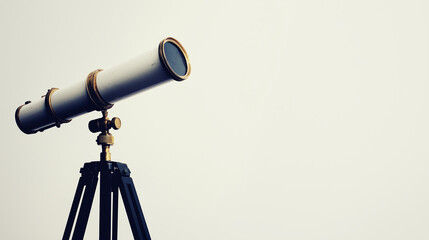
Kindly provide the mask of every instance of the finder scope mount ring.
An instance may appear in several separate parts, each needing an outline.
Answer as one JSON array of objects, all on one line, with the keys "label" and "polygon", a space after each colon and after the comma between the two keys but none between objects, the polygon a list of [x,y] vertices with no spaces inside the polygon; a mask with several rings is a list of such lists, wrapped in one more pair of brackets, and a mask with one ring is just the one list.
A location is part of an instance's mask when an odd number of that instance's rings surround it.
[{"label": "finder scope mount ring", "polygon": [[60,127],[61,124],[70,122],[71,120],[64,119],[58,116],[54,111],[52,105],[51,97],[53,93],[54,92],[58,90],[58,88],[50,88],[45,96],[45,105],[50,115],[55,121],[55,126]]}]

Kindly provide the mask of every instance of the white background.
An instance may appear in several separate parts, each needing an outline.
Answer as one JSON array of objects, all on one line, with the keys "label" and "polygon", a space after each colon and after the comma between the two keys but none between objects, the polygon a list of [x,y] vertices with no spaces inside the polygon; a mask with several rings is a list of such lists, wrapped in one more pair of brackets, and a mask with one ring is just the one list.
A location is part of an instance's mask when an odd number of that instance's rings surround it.
[{"label": "white background", "polygon": [[[85,79],[88,73],[98,68],[108,68],[157,46],[168,35],[176,38],[187,48],[193,71],[188,81],[168,83],[117,103],[109,113],[122,119],[123,127],[113,133],[116,141],[112,149],[113,160],[127,163],[130,168],[150,231],[152,239],[217,240],[300,239],[429,239],[429,81],[429,14],[429,2],[422,0],[378,0],[342,1],[290,0],[242,1],[234,0],[204,1],[189,0],[97,1],[0,1],[0,39],[1,112],[0,239],[61,239],[83,162],[98,160],[100,148],[95,143],[96,135],[88,131],[87,122],[102,115],[95,112],[73,119],[71,123],[33,135],[25,135],[15,126],[14,110],[26,101],[38,99],[51,87],[63,88]],[[98,196],[97,192],[86,234],[86,239],[98,239]],[[119,239],[132,239],[131,231],[121,203]]]}]

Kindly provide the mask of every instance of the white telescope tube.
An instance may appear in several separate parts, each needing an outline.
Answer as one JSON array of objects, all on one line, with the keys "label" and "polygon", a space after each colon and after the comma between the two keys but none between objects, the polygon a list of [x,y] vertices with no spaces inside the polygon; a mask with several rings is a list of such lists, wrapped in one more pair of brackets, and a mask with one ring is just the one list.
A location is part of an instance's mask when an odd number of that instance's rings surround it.
[{"label": "white telescope tube", "polygon": [[68,88],[61,90],[54,88],[50,89],[43,98],[34,102],[28,101],[16,109],[15,117],[18,127],[25,133],[30,134],[69,122],[72,118],[94,110],[102,111],[111,108],[115,102],[153,86],[166,82],[173,79],[179,81],[186,79],[189,75],[191,69],[187,53],[180,43],[175,38],[167,38],[160,42],[158,47],[124,63],[112,68],[104,70],[98,69],[89,74],[87,80]]}]

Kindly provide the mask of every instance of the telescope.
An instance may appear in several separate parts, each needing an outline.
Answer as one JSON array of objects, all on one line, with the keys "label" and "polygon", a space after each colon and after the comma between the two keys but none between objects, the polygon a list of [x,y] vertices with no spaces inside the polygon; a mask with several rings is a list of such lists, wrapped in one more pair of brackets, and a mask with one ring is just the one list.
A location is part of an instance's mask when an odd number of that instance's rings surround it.
[{"label": "telescope", "polygon": [[158,47],[151,50],[137,57],[112,68],[104,70],[98,69],[90,73],[85,81],[65,89],[51,88],[47,92],[42,98],[34,102],[28,101],[25,104],[18,107],[15,113],[15,119],[17,124],[21,131],[27,134],[32,134],[43,131],[55,126],[60,127],[61,124],[70,122],[72,118],[95,110],[100,111],[104,111],[112,107],[115,102],[134,94],[159,84],[167,82],[171,80],[181,81],[186,79],[189,75],[191,69],[187,53],[183,47],[176,39],[170,37],[161,41]]},{"label": "telescope", "polygon": [[100,160],[85,163],[80,170],[81,175],[78,184],[62,239],[83,239],[87,224],[98,181],[98,175],[100,179],[99,240],[106,240],[118,239],[118,201],[120,192],[134,238],[140,240],[151,240],[150,236],[137,193],[128,166],[124,163],[112,161],[109,147],[114,144],[114,136],[108,131],[111,129],[118,130],[121,126],[120,118],[109,119],[107,110],[111,108],[115,102],[149,88],[171,80],[182,81],[188,77],[191,69],[187,53],[183,47],[176,39],[170,37],[161,41],[159,46],[137,57],[112,68],[104,70],[98,69],[88,74],[86,80],[63,90],[52,88],[39,100],[32,102],[28,101],[18,107],[15,113],[15,120],[21,131],[27,134],[33,134],[71,121],[75,117],[96,110],[102,112],[103,117],[89,122],[88,126],[90,131],[94,133],[99,132],[96,143],[101,146]]}]

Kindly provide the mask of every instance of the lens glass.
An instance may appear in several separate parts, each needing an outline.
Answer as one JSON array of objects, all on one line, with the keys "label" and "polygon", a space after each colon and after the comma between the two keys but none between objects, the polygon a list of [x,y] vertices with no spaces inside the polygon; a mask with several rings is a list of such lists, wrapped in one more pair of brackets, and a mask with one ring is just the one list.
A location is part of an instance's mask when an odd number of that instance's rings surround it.
[{"label": "lens glass", "polygon": [[180,48],[173,43],[171,42],[167,42],[164,44],[164,48],[165,56],[171,68],[177,75],[182,76],[186,75],[187,71],[187,63],[185,57]]}]

